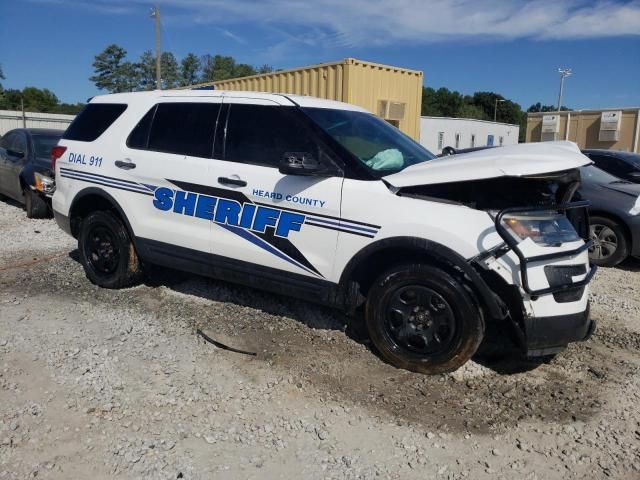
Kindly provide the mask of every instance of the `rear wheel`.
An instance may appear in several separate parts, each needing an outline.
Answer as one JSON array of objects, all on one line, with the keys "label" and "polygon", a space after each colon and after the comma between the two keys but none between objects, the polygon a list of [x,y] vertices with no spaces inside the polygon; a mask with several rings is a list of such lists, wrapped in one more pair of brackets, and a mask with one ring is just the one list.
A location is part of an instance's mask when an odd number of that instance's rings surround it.
[{"label": "rear wheel", "polygon": [[395,267],[379,277],[369,291],[366,306],[366,318],[367,328],[372,341],[384,359],[395,366],[420,373],[435,374],[456,370],[471,358],[479,346],[484,334],[484,322],[481,314],[464,286],[445,271],[426,265],[415,264]]},{"label": "rear wheel", "polygon": [[622,226],[614,220],[604,217],[594,216],[590,218],[590,236],[594,244],[589,250],[589,257],[592,262],[599,266],[612,267],[620,263],[628,257],[629,253],[629,247],[626,234]]},{"label": "rear wheel", "polygon": [[78,246],[80,254],[80,259],[89,280],[100,287],[116,289],[135,285],[140,281],[142,274],[140,262],[127,230],[119,218],[109,211],[98,211],[90,214],[82,221],[78,238]]},{"label": "rear wheel", "polygon": [[40,195],[29,188],[25,188],[24,192],[25,202],[25,207],[26,213],[28,218],[45,218],[49,216],[49,208],[45,200]]}]

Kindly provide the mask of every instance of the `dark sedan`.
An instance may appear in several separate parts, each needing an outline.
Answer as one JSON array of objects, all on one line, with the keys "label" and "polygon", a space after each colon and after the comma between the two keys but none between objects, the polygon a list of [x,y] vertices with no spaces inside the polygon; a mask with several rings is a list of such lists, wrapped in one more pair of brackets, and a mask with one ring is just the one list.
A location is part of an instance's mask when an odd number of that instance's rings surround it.
[{"label": "dark sedan", "polygon": [[32,129],[18,129],[12,130],[5,134],[0,141],[0,194],[4,195],[24,204],[28,218],[42,218],[50,215],[50,198],[54,189],[54,175],[51,169],[51,149],[57,144],[63,133],[61,130],[30,128]]},{"label": "dark sedan", "polygon": [[635,183],[640,183],[640,154],[613,150],[587,149],[582,151],[587,156],[594,161],[595,166],[606,172],[619,178],[625,180]]},{"label": "dark sedan", "polygon": [[591,262],[601,266],[615,266],[630,256],[640,256],[640,184],[635,184],[613,176],[592,165],[581,168],[581,175],[582,183],[577,195],[580,199],[589,200],[591,204],[590,211],[590,232],[594,245],[590,252]]}]

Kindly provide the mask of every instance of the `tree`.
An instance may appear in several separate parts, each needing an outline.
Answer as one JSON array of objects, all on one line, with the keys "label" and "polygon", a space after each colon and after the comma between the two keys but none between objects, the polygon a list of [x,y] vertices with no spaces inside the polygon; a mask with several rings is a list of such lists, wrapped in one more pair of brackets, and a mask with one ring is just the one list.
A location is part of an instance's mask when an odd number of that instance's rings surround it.
[{"label": "tree", "polygon": [[126,50],[116,44],[112,44],[105,48],[105,50],[96,56],[93,64],[95,75],[89,78],[95,83],[97,88],[114,93],[131,91],[137,88],[140,82],[139,75],[139,68],[130,62],[124,60],[127,54]]},{"label": "tree", "polygon": [[246,76],[255,75],[257,72],[255,68],[247,64],[237,64],[234,58],[230,56],[225,56],[217,55],[213,56],[206,54],[201,59],[202,75],[200,79],[201,82],[207,82],[218,81]]},{"label": "tree", "polygon": [[[530,106],[527,110],[528,113],[547,112],[553,112],[557,111],[557,106],[551,105],[543,105],[539,102]],[[560,111],[570,111],[573,110],[565,106],[561,106]]]},{"label": "tree", "polygon": [[52,113],[76,114],[83,106],[81,103],[75,104],[60,103],[56,95],[48,89],[41,89],[34,87],[27,87],[22,90],[14,89],[5,90],[0,97],[0,109],[13,110],[21,110],[23,100],[25,111]]},{"label": "tree", "polygon": [[200,69],[200,61],[196,55],[192,53],[188,53],[181,61],[180,70],[180,86],[187,86],[196,84],[198,81],[198,77]]},{"label": "tree", "polygon": [[154,90],[156,87],[156,77],[155,68],[156,64],[155,55],[150,50],[146,50],[141,56],[139,61],[136,65],[138,80],[137,90]]},{"label": "tree", "polygon": [[172,52],[163,52],[161,55],[161,80],[163,89],[169,89],[174,88],[180,84],[180,76],[178,70],[178,63]]},{"label": "tree", "polygon": [[[0,80],[4,80],[5,78],[5,77],[3,73],[2,67],[0,64]],[[1,83],[0,84],[0,92],[2,92],[3,91],[3,87]]]}]

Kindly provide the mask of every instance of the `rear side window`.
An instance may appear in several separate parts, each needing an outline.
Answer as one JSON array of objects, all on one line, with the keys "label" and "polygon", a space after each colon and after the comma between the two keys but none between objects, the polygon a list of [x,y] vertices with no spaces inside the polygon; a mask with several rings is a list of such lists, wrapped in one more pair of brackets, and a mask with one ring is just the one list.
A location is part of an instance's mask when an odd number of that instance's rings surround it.
[{"label": "rear side window", "polygon": [[230,109],[225,146],[225,160],[267,166],[277,168],[280,160],[287,152],[304,152],[312,154],[318,159],[319,151],[319,145],[310,131],[300,120],[295,117],[295,109],[287,107],[233,104]]},{"label": "rear side window", "polygon": [[[153,110],[144,117],[130,136],[129,143],[130,148],[144,148],[144,135],[145,123],[151,123],[146,149],[153,151],[186,155],[207,158],[213,158],[213,146],[216,126],[221,105],[213,103],[162,103],[157,105],[155,112],[152,119],[147,118]],[[136,143],[143,146],[138,147],[132,146]]]},{"label": "rear side window", "polygon": [[96,140],[108,127],[112,125],[117,118],[126,110],[127,104],[109,104],[93,103],[87,105],[77,116],[64,133],[63,139],[78,141],[89,142]]}]

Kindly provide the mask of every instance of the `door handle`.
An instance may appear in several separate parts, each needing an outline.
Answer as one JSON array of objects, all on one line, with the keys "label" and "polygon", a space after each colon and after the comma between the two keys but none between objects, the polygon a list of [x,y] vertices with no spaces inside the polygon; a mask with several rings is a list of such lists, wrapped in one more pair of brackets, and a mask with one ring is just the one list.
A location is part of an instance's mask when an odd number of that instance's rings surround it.
[{"label": "door handle", "polygon": [[136,168],[136,164],[130,161],[126,161],[118,160],[115,163],[116,167],[126,170],[128,170]]},{"label": "door handle", "polygon": [[247,182],[243,180],[239,179],[224,177],[218,177],[218,182],[221,184],[227,185],[240,186],[242,187],[247,186]]}]

